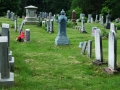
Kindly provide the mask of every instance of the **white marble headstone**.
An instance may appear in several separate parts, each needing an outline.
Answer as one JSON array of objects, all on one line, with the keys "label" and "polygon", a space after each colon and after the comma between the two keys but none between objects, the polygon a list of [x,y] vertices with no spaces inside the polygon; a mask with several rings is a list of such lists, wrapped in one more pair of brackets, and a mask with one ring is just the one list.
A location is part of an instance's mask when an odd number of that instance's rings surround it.
[{"label": "white marble headstone", "polygon": [[116,36],[115,32],[110,31],[109,34],[109,40],[108,44],[109,42],[108,47],[108,66],[111,70],[115,70],[117,67],[116,62],[117,50],[116,52],[117,48],[116,42],[117,44],[116,40]]},{"label": "white marble headstone", "polygon": [[102,48],[102,42],[101,33],[100,29],[96,29],[95,34],[95,54],[96,60],[101,61],[99,62],[103,62]]}]

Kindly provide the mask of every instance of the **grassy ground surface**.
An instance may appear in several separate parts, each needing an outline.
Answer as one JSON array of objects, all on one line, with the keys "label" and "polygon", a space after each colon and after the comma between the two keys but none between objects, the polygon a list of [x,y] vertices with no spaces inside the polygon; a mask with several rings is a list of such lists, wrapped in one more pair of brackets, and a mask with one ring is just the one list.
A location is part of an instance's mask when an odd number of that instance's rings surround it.
[{"label": "grassy ground surface", "polygon": [[[58,25],[55,21],[54,25],[54,29],[55,33],[48,33],[43,29],[41,27],[37,27],[37,25],[24,25],[24,29],[30,29],[30,37],[31,41],[26,43],[24,42],[18,42],[17,43],[16,38],[19,34],[17,34],[19,33],[14,31],[14,28],[10,28],[10,49],[11,49],[13,53],[13,57],[15,57],[15,70],[14,75],[15,75],[14,79],[15,83],[13,87],[0,87],[1,90],[119,90],[120,88],[120,74],[110,75],[108,75],[103,72],[103,68],[108,66],[107,65],[97,66],[93,65],[92,62],[95,58],[94,45],[94,37],[91,36],[91,29],[94,25],[101,29],[103,33],[104,27],[98,23],[94,23],[90,24],[91,23],[85,23],[85,28],[88,33],[86,34],[81,33],[73,28],[67,28],[67,36],[70,41],[70,45],[66,46],[67,45],[59,46],[55,46],[55,39],[58,33]],[[92,57],[90,60],[87,56],[87,51],[85,55],[81,55],[81,50],[82,49],[78,48],[79,42],[85,41],[89,41],[87,40],[92,40]],[[102,43],[103,41],[103,55],[104,61],[108,62],[108,40],[107,38],[103,38]],[[120,32],[118,29],[117,36],[117,62],[119,68],[120,66]],[[6,18],[0,18],[0,23],[8,23],[11,27],[14,23],[14,22]],[[18,23],[21,24],[22,20],[23,19],[18,19]],[[110,31],[105,29],[108,33]],[[80,23],[77,24],[80,25]]]}]

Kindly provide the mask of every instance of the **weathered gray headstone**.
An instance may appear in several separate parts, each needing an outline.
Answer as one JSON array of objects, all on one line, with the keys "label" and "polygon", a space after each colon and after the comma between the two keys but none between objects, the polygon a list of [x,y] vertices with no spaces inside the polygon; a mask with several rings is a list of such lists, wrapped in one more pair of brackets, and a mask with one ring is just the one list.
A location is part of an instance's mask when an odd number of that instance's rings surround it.
[{"label": "weathered gray headstone", "polygon": [[109,38],[108,42],[109,40],[108,45],[108,67],[103,69],[105,70],[103,71],[105,71],[109,74],[112,74],[118,72],[117,69],[118,69],[117,64],[117,41],[115,32],[111,31],[109,33]]},{"label": "weathered gray headstone", "polygon": [[23,29],[23,27],[25,23],[24,22],[23,20],[20,26],[20,27],[19,31],[20,29],[19,34]]},{"label": "weathered gray headstone", "polygon": [[9,66],[8,53],[8,37],[6,36],[1,36],[0,39],[0,58],[1,56],[0,61],[1,64],[0,69],[0,86],[12,86],[14,83],[14,74],[10,72]]},{"label": "weathered gray headstone", "polygon": [[85,24],[84,26],[85,21],[83,16],[81,22],[81,28],[80,32],[83,33],[87,33],[85,29]]},{"label": "weathered gray headstone", "polygon": [[95,32],[95,61],[92,62],[97,65],[101,65],[103,62],[103,57],[102,44],[102,40],[101,33],[100,29],[97,29]]},{"label": "weathered gray headstone", "polygon": [[55,40],[55,45],[69,45],[69,41],[66,34],[66,29],[67,17],[65,15],[65,11],[63,10],[62,9],[61,14],[58,18],[58,35]]},{"label": "weathered gray headstone", "polygon": [[29,42],[30,40],[30,29],[25,29],[25,42]]},{"label": "weathered gray headstone", "polygon": [[87,41],[84,41],[82,49],[82,54],[85,54],[86,47],[87,45]]},{"label": "weathered gray headstone", "polygon": [[110,26],[110,31],[115,32],[116,34],[117,31],[115,26],[114,23],[111,23]]},{"label": "weathered gray headstone", "polygon": [[54,26],[53,19],[51,19],[50,22],[50,32],[48,33],[54,33]]},{"label": "weathered gray headstone", "polygon": [[[46,20],[47,28],[47,32],[51,31],[50,30],[50,19],[48,19]],[[43,27],[43,23],[45,25],[43,22],[42,25]]]},{"label": "weathered gray headstone", "polygon": [[96,17],[95,22],[98,23],[98,15],[96,15]]},{"label": "weathered gray headstone", "polygon": [[82,17],[85,17],[85,14],[81,13],[80,15],[80,19],[82,19]]},{"label": "weathered gray headstone", "polygon": [[88,21],[86,22],[91,23],[91,20],[92,14],[88,14]]},{"label": "weathered gray headstone", "polygon": [[91,58],[92,54],[92,40],[89,40],[88,43],[88,58]]},{"label": "weathered gray headstone", "polygon": [[110,21],[111,17],[109,13],[108,14],[106,17],[106,22],[105,27],[106,29],[110,29],[110,25],[111,19]]}]

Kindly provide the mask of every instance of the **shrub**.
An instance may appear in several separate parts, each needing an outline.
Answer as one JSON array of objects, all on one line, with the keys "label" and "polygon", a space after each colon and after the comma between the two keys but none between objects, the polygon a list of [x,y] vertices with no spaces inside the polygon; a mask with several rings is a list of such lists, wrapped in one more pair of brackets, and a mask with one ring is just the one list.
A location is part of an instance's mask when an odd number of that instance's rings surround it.
[{"label": "shrub", "polygon": [[67,27],[72,28],[74,27],[74,23],[70,21],[68,22],[67,23]]}]

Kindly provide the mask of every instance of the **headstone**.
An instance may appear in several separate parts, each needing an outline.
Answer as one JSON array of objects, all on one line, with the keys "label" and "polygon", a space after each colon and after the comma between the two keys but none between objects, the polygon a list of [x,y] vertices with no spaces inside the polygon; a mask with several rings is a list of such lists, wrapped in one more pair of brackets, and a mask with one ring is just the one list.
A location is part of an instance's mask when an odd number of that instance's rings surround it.
[{"label": "headstone", "polygon": [[95,31],[99,28],[95,27],[92,27],[92,36],[95,36]]},{"label": "headstone", "polygon": [[23,20],[20,26],[20,30],[19,33],[23,30],[24,22]]},{"label": "headstone", "polygon": [[[47,32],[51,31],[50,30],[50,20],[48,19],[46,20],[47,28]],[[43,23],[45,25],[43,22],[42,25],[43,27]]]},{"label": "headstone", "polygon": [[14,70],[14,57],[12,57],[12,51],[10,49],[10,37],[9,24],[2,23],[2,36],[7,36],[8,40],[8,59],[10,64],[10,68],[13,72]]},{"label": "headstone", "polygon": [[50,32],[48,33],[54,33],[54,26],[53,19],[51,19],[50,22]]},{"label": "headstone", "polygon": [[82,48],[84,43],[82,42],[80,42],[78,47],[81,48]]},{"label": "headstone", "polygon": [[115,26],[114,23],[111,23],[110,26],[110,31],[115,32],[116,34],[117,31]]},{"label": "headstone", "polygon": [[1,36],[0,39],[0,58],[1,56],[0,60],[1,64],[0,71],[0,86],[12,86],[14,83],[14,73],[10,72],[9,66],[8,53],[8,37],[6,36]]},{"label": "headstone", "polygon": [[85,17],[85,14],[81,13],[80,15],[80,19],[82,19],[82,17]]},{"label": "headstone", "polygon": [[91,58],[92,54],[92,40],[89,40],[88,43],[88,58]]},{"label": "headstone", "polygon": [[103,15],[100,20],[100,24],[104,24],[104,22],[103,19],[104,21]]},{"label": "headstone", "polygon": [[99,65],[103,64],[103,57],[102,44],[102,38],[100,29],[97,29],[95,32],[95,61],[93,61],[93,64]]},{"label": "headstone", "polygon": [[111,17],[109,13],[108,14],[106,17],[106,22],[105,27],[106,29],[110,29],[110,25],[111,19],[110,21]]},{"label": "headstone", "polygon": [[30,29],[25,29],[25,42],[29,42],[30,40]]},{"label": "headstone", "polygon": [[14,29],[16,33],[17,31],[17,15],[15,15],[14,22]]},{"label": "headstone", "polygon": [[98,23],[98,15],[96,15],[96,17],[95,22]]},{"label": "headstone", "polygon": [[105,71],[109,74],[113,74],[119,71],[116,70],[118,69],[117,64],[117,41],[115,32],[111,31],[109,33],[109,38],[108,42],[109,40],[108,45],[108,67],[103,69],[105,70],[103,71]]},{"label": "headstone", "polygon": [[103,14],[99,14],[99,23],[101,21],[102,15]]},{"label": "headstone", "polygon": [[10,19],[11,17],[10,10],[7,10],[7,18]]},{"label": "headstone", "polygon": [[87,41],[84,41],[82,49],[82,53],[84,56],[86,48],[87,45]]},{"label": "headstone", "polygon": [[65,11],[63,10],[62,9],[61,14],[58,18],[58,35],[55,40],[55,45],[69,45],[69,41],[66,34],[66,29],[67,17],[65,15]]},{"label": "headstone", "polygon": [[88,14],[88,21],[86,22],[91,23],[91,20],[92,14]]},{"label": "headstone", "polygon": [[76,21],[76,11],[74,9],[72,12],[72,22],[76,25],[77,24]]},{"label": "headstone", "polygon": [[91,23],[93,23],[94,22],[92,16],[91,19]]},{"label": "headstone", "polygon": [[31,5],[26,7],[25,6],[26,12],[26,16],[24,22],[26,24],[36,24],[40,21],[37,21],[37,16],[36,11],[37,7]]},{"label": "headstone", "polygon": [[53,13],[49,12],[49,19],[52,19],[52,14]]},{"label": "headstone", "polygon": [[83,33],[87,33],[85,29],[85,24],[84,26],[85,21],[83,16],[81,22],[81,28],[80,32]]}]

